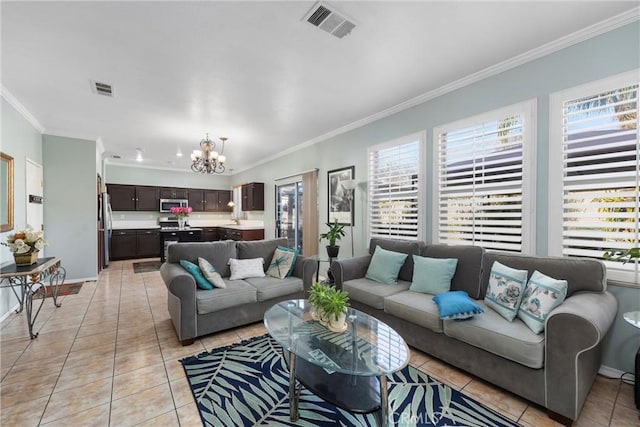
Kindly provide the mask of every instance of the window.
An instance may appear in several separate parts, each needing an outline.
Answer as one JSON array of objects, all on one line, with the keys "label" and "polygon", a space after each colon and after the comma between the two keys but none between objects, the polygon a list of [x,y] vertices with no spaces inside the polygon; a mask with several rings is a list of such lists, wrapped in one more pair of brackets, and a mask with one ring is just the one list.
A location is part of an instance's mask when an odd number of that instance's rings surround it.
[{"label": "window", "polygon": [[385,237],[409,240],[423,239],[422,226],[424,222],[422,216],[423,185],[419,184],[423,175],[422,171],[424,139],[424,134],[416,134],[404,138],[368,148],[369,166],[368,170],[369,194],[369,237]]},{"label": "window", "polygon": [[535,151],[534,122],[536,103],[532,100],[439,127],[434,129],[434,191],[433,234],[435,243],[452,244],[473,244],[492,250],[534,253],[534,222],[531,213],[535,196],[532,161]]},{"label": "window", "polygon": [[[550,178],[549,203],[550,207],[549,242],[550,253],[555,255],[602,258],[605,251],[628,249],[638,245],[639,223],[640,146],[638,140],[638,70],[556,93],[551,95],[550,140],[549,157]],[[638,261],[631,261],[627,263],[607,261],[608,277],[615,280],[638,283]]]}]

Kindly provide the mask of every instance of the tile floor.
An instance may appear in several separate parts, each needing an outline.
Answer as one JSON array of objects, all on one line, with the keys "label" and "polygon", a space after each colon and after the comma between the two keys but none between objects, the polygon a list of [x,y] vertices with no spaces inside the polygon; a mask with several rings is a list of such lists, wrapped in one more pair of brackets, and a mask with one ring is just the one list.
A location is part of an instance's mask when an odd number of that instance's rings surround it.
[{"label": "tile floor", "polygon": [[[127,426],[132,425],[165,426],[200,426],[200,419],[182,368],[178,360],[183,357],[265,333],[264,326],[260,323],[204,337],[188,347],[182,347],[176,338],[166,307],[166,290],[158,272],[133,274],[132,261],[113,262],[100,276],[98,282],[86,282],[79,294],[62,297],[62,307],[55,309],[50,299],[46,300],[35,326],[41,333],[37,339],[29,340],[24,314],[12,314],[0,324],[1,381],[0,386],[0,426]],[[415,350],[410,364],[493,408],[524,426],[546,426],[555,425],[540,408]],[[632,386],[598,376],[576,426],[640,426],[639,411],[634,408]]]}]

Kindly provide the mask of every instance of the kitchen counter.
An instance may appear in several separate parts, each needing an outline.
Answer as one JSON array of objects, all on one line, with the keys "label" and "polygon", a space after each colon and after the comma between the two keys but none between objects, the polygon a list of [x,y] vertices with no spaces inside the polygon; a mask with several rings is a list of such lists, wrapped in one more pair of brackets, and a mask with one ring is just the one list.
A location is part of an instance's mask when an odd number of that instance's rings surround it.
[{"label": "kitchen counter", "polygon": [[262,226],[250,225],[224,224],[222,225],[218,225],[215,227],[237,230],[261,230],[265,228]]},{"label": "kitchen counter", "polygon": [[131,225],[114,225],[112,230],[139,230],[156,229],[160,229],[160,225],[150,226],[143,226],[137,225],[139,226]]}]

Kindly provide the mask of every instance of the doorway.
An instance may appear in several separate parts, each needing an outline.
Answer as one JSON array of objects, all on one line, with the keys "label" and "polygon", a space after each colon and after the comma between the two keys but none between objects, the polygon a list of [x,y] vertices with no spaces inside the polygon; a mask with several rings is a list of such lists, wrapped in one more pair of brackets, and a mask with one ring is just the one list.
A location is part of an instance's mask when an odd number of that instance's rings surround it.
[{"label": "doorway", "polygon": [[283,237],[288,239],[288,247],[296,249],[303,254],[303,205],[302,201],[303,193],[303,183],[302,181],[276,186],[276,227],[277,237]]}]

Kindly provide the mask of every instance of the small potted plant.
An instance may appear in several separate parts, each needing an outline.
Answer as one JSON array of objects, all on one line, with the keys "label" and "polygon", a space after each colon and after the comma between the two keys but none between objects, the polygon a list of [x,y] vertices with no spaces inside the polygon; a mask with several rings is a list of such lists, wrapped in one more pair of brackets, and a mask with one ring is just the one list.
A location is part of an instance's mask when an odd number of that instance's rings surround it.
[{"label": "small potted plant", "polygon": [[330,287],[325,300],[323,301],[322,306],[323,313],[327,322],[327,327],[334,332],[341,332],[346,329],[346,322],[345,322],[348,306],[349,308],[349,298],[347,292],[339,290],[334,287]]},{"label": "small potted plant", "polygon": [[36,263],[37,261],[39,251],[44,248],[47,244],[46,240],[43,237],[43,232],[39,230],[35,230],[28,224],[24,229],[19,230],[14,233],[7,235],[6,242],[2,242],[1,244],[8,247],[13,254],[15,263],[18,266],[30,265]]},{"label": "small potted plant", "polygon": [[329,258],[336,258],[338,255],[340,247],[336,245],[336,242],[346,235],[344,229],[344,225],[339,225],[337,218],[336,218],[333,223],[325,223],[330,228],[327,232],[320,235],[320,240],[325,239],[329,240],[329,245],[326,247]]},{"label": "small potted plant", "polygon": [[311,306],[311,315],[314,320],[319,320],[323,317],[322,308],[322,302],[326,299],[329,288],[325,285],[319,282],[315,282],[311,285],[309,294],[308,301]]}]

